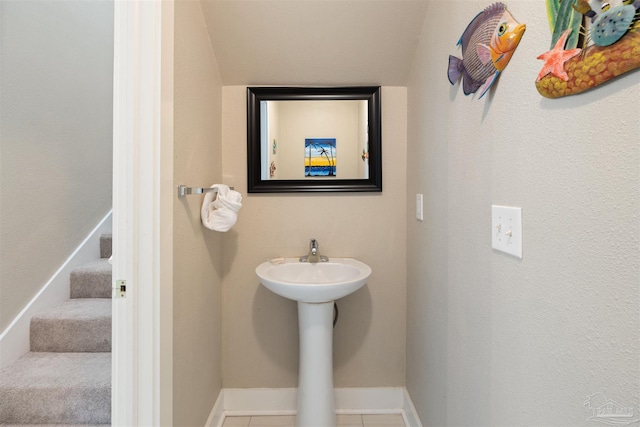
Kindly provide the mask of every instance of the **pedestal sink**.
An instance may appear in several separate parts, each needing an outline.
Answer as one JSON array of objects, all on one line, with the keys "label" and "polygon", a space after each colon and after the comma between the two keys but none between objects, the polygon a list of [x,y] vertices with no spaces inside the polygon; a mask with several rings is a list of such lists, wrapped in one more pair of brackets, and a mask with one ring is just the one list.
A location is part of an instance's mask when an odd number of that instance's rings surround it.
[{"label": "pedestal sink", "polygon": [[349,258],[332,258],[327,262],[310,263],[300,262],[298,258],[279,258],[260,264],[256,269],[256,273],[262,284],[276,294],[298,302],[300,350],[296,427],[332,427],[336,425],[333,383],[332,349],[333,305],[335,300],[355,292],[366,283],[371,273],[371,268],[362,262]]}]

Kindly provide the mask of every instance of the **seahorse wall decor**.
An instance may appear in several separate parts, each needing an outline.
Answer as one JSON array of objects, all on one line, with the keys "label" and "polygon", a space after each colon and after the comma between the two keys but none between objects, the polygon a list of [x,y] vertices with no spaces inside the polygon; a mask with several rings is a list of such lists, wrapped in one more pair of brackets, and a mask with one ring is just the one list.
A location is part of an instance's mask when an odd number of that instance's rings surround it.
[{"label": "seahorse wall decor", "polygon": [[545,62],[536,80],[537,91],[543,96],[549,98],[557,98],[586,91],[634,69],[640,67],[640,0],[574,0],[546,0],[548,18],[552,34],[551,49],[537,57]]}]

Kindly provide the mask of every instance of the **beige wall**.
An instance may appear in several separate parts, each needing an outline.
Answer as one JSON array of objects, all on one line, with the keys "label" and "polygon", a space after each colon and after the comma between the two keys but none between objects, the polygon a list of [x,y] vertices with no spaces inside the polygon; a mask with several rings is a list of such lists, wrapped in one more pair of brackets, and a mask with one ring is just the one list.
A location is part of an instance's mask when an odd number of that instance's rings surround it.
[{"label": "beige wall", "polygon": [[113,3],[109,1],[75,2],[43,1],[35,2],[1,1],[0,6],[0,137],[0,332],[4,330],[111,208],[112,178]]},{"label": "beige wall", "polygon": [[[549,49],[550,39],[544,0],[511,2],[508,9],[528,27],[521,44],[493,90],[481,100],[463,96],[460,86],[450,87],[443,67],[449,54],[460,54],[454,45],[471,18],[485,5],[463,1],[431,2],[408,88],[407,233],[407,387],[424,425],[522,426],[527,425],[564,426],[585,425],[592,412],[582,404],[594,393],[603,393],[607,398],[627,407],[640,408],[639,335],[640,255],[640,115],[636,113],[640,96],[639,70],[590,92],[555,100],[542,99],[533,84],[543,63],[535,57]],[[523,207],[523,260],[491,250],[491,204]],[[417,192],[425,195],[424,223],[414,220],[412,201]]]},{"label": "beige wall", "polygon": [[254,271],[256,266],[267,259],[278,256],[298,256],[307,252],[309,237],[318,238],[321,253],[330,256],[345,256],[357,258],[369,264],[373,272],[368,284],[352,295],[338,301],[340,316],[334,334],[334,355],[335,383],[336,387],[401,386],[405,384],[405,284],[406,212],[405,179],[406,148],[406,88],[386,87],[382,89],[383,187],[383,193],[246,195],[246,87],[226,86],[223,90],[223,164],[225,181],[243,193],[243,205],[236,226],[224,236],[223,325],[223,358],[224,388],[293,387],[297,386],[298,330],[296,303],[275,295],[259,284]]},{"label": "beige wall", "polygon": [[[221,388],[221,326],[222,234],[203,228],[200,218],[200,209],[203,196],[191,196],[174,201],[174,338],[173,414],[175,426],[204,426]],[[174,185],[206,186],[222,181],[221,145],[221,111],[222,89],[215,57],[212,53],[199,2],[175,2],[174,133]]]}]

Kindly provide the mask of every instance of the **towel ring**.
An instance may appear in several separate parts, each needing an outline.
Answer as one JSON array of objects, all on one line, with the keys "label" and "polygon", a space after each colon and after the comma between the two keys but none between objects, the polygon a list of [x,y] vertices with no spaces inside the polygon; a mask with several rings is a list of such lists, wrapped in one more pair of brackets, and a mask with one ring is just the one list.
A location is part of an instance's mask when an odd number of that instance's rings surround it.
[{"label": "towel ring", "polygon": [[[212,192],[217,192],[217,188],[205,187],[188,187],[184,185],[179,185],[177,188],[177,193],[178,199],[192,194],[202,194]],[[229,187],[230,189],[234,189],[234,187]]]}]

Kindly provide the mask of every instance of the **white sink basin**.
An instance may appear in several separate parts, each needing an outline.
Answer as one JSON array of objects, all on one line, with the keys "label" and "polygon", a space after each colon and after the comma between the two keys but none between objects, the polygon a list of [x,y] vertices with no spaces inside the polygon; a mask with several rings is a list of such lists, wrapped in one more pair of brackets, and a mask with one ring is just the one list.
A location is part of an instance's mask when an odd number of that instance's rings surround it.
[{"label": "white sink basin", "polygon": [[280,259],[265,262],[256,267],[256,273],[263,285],[276,294],[299,302],[314,303],[330,302],[348,295],[356,291],[366,283],[371,273],[371,267],[357,260],[349,258],[330,258],[328,262],[320,262],[316,263],[300,262],[298,258],[278,258]]}]

